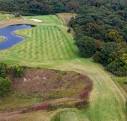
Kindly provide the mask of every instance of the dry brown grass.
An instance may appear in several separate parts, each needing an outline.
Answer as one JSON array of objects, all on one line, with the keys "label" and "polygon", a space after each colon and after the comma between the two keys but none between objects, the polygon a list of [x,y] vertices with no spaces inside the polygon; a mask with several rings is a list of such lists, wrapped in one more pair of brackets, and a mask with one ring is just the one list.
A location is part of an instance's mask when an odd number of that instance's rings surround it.
[{"label": "dry brown grass", "polygon": [[90,88],[91,90],[92,84],[92,83],[90,79],[86,76],[72,71],[68,72],[54,70],[44,69],[27,69],[24,76],[21,78],[20,79],[14,78],[13,85],[14,90],[25,95],[38,95],[42,96],[44,100],[50,99],[54,99],[68,97],[75,97],[79,96],[81,92],[83,92],[89,88],[86,87],[91,86]]},{"label": "dry brown grass", "polygon": [[69,25],[68,24],[72,17],[75,17],[77,15],[74,13],[60,13],[56,15],[59,17],[57,18],[60,18],[63,22],[65,25]]},{"label": "dry brown grass", "polygon": [[[4,109],[4,112],[1,112],[0,115],[0,121],[17,121],[22,120],[27,121],[26,114],[23,114],[27,112],[31,120],[31,116],[29,112],[34,111],[42,110],[46,110],[55,109],[63,107],[71,107],[80,106],[86,104],[88,101],[89,94],[92,88],[92,82],[87,76],[77,73],[78,72],[68,71],[69,72],[47,69],[38,69],[28,68],[30,69],[26,69],[25,74],[22,78],[14,78],[11,76],[8,77],[13,80],[13,89],[19,94],[21,93],[25,95],[25,96],[29,95],[28,96],[36,94],[42,96],[43,96],[43,100],[46,100],[36,104],[28,105],[24,107],[18,107],[18,103],[14,110],[8,110],[8,111]],[[47,120],[42,116],[40,118],[44,120],[45,121]],[[48,113],[49,112],[44,113],[47,115]],[[9,104],[8,107],[7,109],[9,109]],[[81,96],[83,93],[83,97]],[[4,106],[4,101],[3,104]]]}]

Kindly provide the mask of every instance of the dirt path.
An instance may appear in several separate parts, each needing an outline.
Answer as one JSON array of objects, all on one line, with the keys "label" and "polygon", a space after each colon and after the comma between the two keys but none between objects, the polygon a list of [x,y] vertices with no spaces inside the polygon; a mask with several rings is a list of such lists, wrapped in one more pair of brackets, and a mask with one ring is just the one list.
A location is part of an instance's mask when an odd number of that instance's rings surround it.
[{"label": "dirt path", "polygon": [[20,112],[21,111],[18,111],[14,112],[10,112],[6,113],[8,112],[4,113],[0,113],[0,121],[16,121],[17,118],[21,115]]},{"label": "dirt path", "polygon": [[90,102],[90,106],[88,110],[84,112],[90,121],[126,121],[126,119],[124,111],[124,106],[126,99],[121,91],[112,80],[109,74],[106,72],[104,70],[101,66],[86,59],[82,60],[78,60],[72,61],[69,63],[64,64],[56,67],[55,68],[63,70],[72,70],[82,74],[87,74],[94,82],[94,87],[91,95]]}]

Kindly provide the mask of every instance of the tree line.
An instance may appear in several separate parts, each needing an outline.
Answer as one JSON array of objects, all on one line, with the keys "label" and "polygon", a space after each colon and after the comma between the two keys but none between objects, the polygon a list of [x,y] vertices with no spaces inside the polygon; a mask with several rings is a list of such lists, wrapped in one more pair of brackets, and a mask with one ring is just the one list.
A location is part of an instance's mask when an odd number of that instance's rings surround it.
[{"label": "tree line", "polygon": [[[101,0],[0,0],[0,11],[15,12],[19,12],[19,13],[24,15],[25,13],[25,15],[36,14],[50,14],[64,12],[79,12],[80,7],[84,5],[93,5],[98,6],[102,5],[106,3],[108,3],[107,5],[108,7],[111,2],[112,4],[117,3],[114,1],[120,1],[118,0],[103,0],[105,1]],[[122,2],[125,0],[121,0]]]},{"label": "tree line", "polygon": [[92,57],[95,61],[100,63],[104,65],[108,71],[109,71],[116,75],[121,76],[127,76],[127,8],[124,4],[120,3],[121,1],[110,2],[108,3],[104,1],[97,2],[93,1],[95,2],[89,2],[89,4],[81,7],[79,13],[77,17],[73,18],[69,24],[69,26],[73,28],[75,32],[75,36],[76,44],[79,48],[80,54],[83,57],[88,57],[86,58]]},{"label": "tree line", "polygon": [[15,11],[20,13],[21,14],[29,14],[27,15],[32,14],[51,14],[61,12],[67,12],[72,11],[77,12],[80,5],[78,4],[81,3],[77,0],[0,0],[0,10],[2,11],[15,12]]}]

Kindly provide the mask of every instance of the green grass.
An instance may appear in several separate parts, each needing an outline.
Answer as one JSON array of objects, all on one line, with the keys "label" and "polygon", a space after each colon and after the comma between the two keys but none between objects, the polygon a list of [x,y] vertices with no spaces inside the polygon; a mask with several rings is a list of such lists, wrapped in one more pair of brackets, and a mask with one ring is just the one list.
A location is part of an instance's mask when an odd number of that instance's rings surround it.
[{"label": "green grass", "polygon": [[[23,35],[25,38],[25,40],[19,44],[7,50],[1,51],[0,53],[0,57],[1,61],[12,64],[18,63],[18,64],[30,66],[35,67],[45,67],[62,70],[67,70],[80,72],[80,73],[88,75],[93,81],[94,85],[93,90],[90,97],[90,103],[88,108],[85,108],[75,113],[71,110],[66,113],[60,114],[63,115],[61,120],[64,121],[85,121],[85,119],[87,119],[86,121],[126,121],[125,112],[124,113],[125,108],[124,104],[125,102],[125,98],[122,92],[121,91],[112,80],[111,76],[104,70],[102,66],[93,62],[92,59],[83,59],[78,56],[78,51],[75,45],[74,46],[74,41],[71,35],[66,32],[67,31],[67,27],[63,25],[59,19],[54,16],[49,15],[51,16],[43,16],[25,17],[28,18],[33,18],[40,19],[45,21],[46,22],[42,23],[34,28],[27,30],[18,31],[17,33]],[[31,114],[33,115],[36,121],[40,121],[38,120],[45,116],[40,114],[40,118],[34,116],[35,113]],[[45,121],[49,121],[51,119],[47,117]]]},{"label": "green grass", "polygon": [[112,79],[122,87],[126,92],[127,94],[127,77],[122,77],[112,76]]},{"label": "green grass", "polygon": [[80,111],[75,109],[66,109],[62,110],[59,110],[56,114],[56,116],[55,114],[51,120],[52,121],[89,121],[86,117],[82,117],[80,114]]},{"label": "green grass", "polygon": [[126,83],[127,85],[127,78],[125,77],[114,77],[112,78],[120,84],[120,85],[124,85]]},{"label": "green grass", "polygon": [[0,21],[12,18],[12,15],[10,14],[6,14],[0,13]]},{"label": "green grass", "polygon": [[[126,121],[126,118],[124,112],[124,105],[125,99],[118,87],[115,85],[110,76],[101,66],[93,62],[89,59],[77,59],[61,65],[56,66],[57,69],[66,70],[71,70],[79,72],[83,74],[86,74],[93,80],[94,84],[93,90],[91,94],[90,100],[90,104],[88,108],[81,111],[79,115],[83,117],[83,116],[88,118],[89,120],[90,121]],[[65,119],[64,121],[66,121]]]},{"label": "green grass", "polygon": [[49,16],[45,15],[43,16],[28,16],[23,18],[30,19],[37,19],[42,20],[42,23],[45,24],[51,24],[62,25],[63,23],[63,21],[59,19],[58,18],[56,15],[47,15]]},{"label": "green grass", "polygon": [[[19,63],[29,65],[30,62],[34,64],[33,65],[37,63],[45,63],[49,64],[52,62],[56,63],[56,61],[62,61],[74,59],[78,57],[77,54],[77,49],[75,45],[74,46],[74,41],[71,35],[70,35],[66,32],[67,30],[67,28],[61,24],[62,25],[55,25],[59,19],[54,21],[54,17],[56,20],[56,16],[49,16],[49,19],[48,16],[44,16],[44,20],[45,19],[47,18],[48,19],[51,21],[50,19],[53,18],[54,23],[52,24],[42,24],[35,27],[31,29],[22,31],[18,31],[17,33],[22,35],[25,36],[26,39],[22,42],[11,48],[0,52],[0,57],[5,60],[3,61],[8,61],[10,60],[15,61]],[[41,17],[42,18],[43,20],[43,17]]]}]

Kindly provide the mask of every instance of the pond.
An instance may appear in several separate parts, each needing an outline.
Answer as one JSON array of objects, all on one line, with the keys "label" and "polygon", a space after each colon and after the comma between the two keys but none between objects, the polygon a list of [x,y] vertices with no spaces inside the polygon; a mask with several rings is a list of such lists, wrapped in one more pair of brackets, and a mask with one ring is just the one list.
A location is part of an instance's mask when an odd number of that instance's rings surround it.
[{"label": "pond", "polygon": [[5,40],[0,42],[0,50],[8,49],[9,48],[17,44],[23,40],[24,38],[21,36],[15,34],[15,31],[18,30],[24,29],[28,29],[32,27],[32,25],[26,24],[18,24],[14,25],[10,25],[6,27],[2,28],[0,28],[0,36],[5,38]]}]

